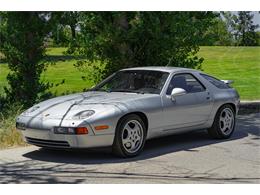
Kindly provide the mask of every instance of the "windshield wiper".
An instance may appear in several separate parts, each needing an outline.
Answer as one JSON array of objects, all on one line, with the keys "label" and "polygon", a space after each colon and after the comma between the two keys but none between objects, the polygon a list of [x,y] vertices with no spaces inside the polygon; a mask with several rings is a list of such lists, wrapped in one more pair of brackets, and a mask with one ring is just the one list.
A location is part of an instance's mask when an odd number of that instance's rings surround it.
[{"label": "windshield wiper", "polygon": [[146,92],[138,90],[124,89],[105,89],[99,88],[101,89],[90,89],[84,92],[93,91],[98,91],[110,93],[113,92],[123,92],[132,93],[143,94]]},{"label": "windshield wiper", "polygon": [[110,90],[99,88],[101,89],[90,89],[85,92],[91,91],[95,91],[108,92],[109,94]]}]

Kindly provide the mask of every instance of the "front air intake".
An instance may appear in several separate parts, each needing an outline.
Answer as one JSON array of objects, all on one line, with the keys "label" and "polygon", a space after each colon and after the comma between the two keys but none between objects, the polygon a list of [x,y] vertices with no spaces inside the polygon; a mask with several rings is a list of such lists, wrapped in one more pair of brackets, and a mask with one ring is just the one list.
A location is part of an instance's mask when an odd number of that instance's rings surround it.
[{"label": "front air intake", "polygon": [[37,139],[35,138],[26,137],[26,141],[30,144],[42,147],[60,148],[69,148],[70,146],[68,142],[66,141],[50,140]]}]

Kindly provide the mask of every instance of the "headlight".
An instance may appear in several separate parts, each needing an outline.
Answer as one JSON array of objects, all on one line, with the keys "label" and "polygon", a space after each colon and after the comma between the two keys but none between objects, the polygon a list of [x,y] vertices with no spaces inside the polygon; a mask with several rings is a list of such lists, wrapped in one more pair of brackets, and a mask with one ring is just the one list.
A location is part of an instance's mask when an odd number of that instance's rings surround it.
[{"label": "headlight", "polygon": [[76,134],[77,135],[88,134],[88,130],[87,127],[75,127],[77,128],[71,127],[54,127],[53,130],[54,133],[57,134],[65,134],[72,135]]},{"label": "headlight", "polygon": [[83,111],[78,113],[71,118],[78,120],[81,119],[85,119],[93,115],[95,112],[94,110],[85,110],[87,111]]}]

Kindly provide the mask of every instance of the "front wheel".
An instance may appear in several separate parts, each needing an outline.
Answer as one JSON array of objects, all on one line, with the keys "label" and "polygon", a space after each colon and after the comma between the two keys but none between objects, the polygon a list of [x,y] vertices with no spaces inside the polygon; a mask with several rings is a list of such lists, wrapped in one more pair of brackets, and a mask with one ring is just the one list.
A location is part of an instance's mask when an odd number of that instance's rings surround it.
[{"label": "front wheel", "polygon": [[208,133],[214,138],[221,139],[229,138],[232,134],[234,132],[235,126],[235,113],[232,107],[232,106],[228,105],[223,105],[218,111],[215,117],[214,122],[211,128],[208,129]]},{"label": "front wheel", "polygon": [[132,114],[127,116],[120,120],[117,126],[113,146],[113,153],[119,156],[124,157],[133,157],[138,155],[142,150],[143,149],[146,137],[146,132],[147,132],[145,124],[139,116],[134,114]]}]

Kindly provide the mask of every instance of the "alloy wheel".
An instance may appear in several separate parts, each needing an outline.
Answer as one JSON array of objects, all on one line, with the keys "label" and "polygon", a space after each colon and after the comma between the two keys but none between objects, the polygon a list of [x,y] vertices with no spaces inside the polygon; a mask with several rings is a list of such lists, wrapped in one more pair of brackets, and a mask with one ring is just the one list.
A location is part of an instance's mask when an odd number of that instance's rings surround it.
[{"label": "alloy wheel", "polygon": [[220,130],[221,130],[223,134],[228,135],[232,132],[234,125],[234,116],[233,112],[230,108],[226,108],[222,110],[220,114],[219,123]]},{"label": "alloy wheel", "polygon": [[121,137],[123,146],[126,151],[130,153],[134,153],[139,150],[142,145],[144,133],[144,130],[142,126],[139,121],[135,120],[131,120],[126,123],[123,129]]}]

